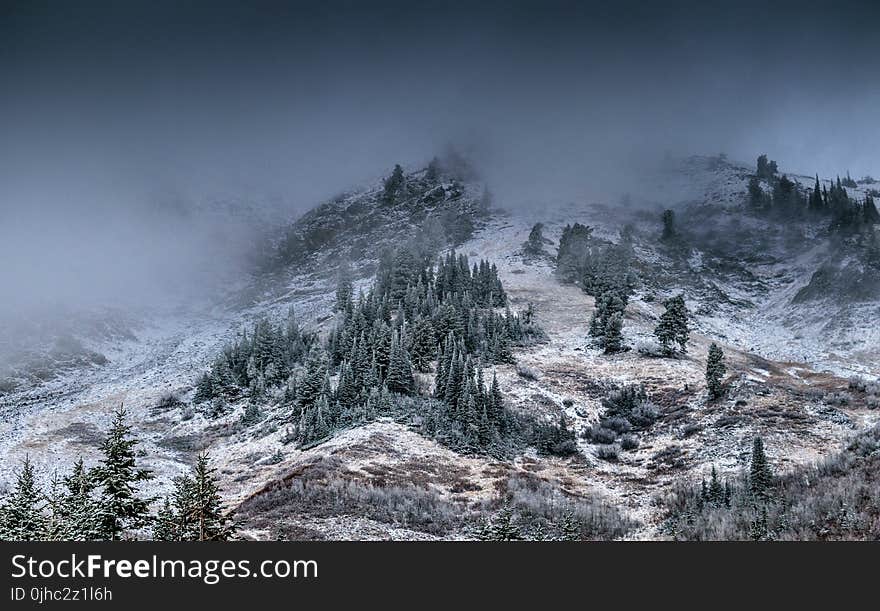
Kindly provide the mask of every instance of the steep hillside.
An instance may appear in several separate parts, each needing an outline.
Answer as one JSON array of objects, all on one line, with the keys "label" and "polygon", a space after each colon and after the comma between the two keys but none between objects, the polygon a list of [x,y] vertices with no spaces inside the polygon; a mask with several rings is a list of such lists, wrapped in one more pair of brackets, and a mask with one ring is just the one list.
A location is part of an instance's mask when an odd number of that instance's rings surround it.
[{"label": "steep hillside", "polygon": [[[108,338],[101,351],[107,360],[37,385],[20,387],[4,395],[0,428],[1,479],[10,483],[20,460],[28,454],[43,475],[81,454],[91,463],[112,410],[123,402],[143,444],[142,462],[157,473],[148,490],[164,494],[200,451],[209,450],[218,468],[225,502],[239,522],[242,536],[254,538],[426,539],[479,537],[511,512],[531,537],[577,531],[579,538],[654,538],[668,536],[657,498],[683,483],[699,482],[713,466],[726,478],[747,467],[753,437],[762,436],[775,470],[788,471],[832,453],[880,416],[874,391],[848,380],[853,371],[875,379],[878,369],[876,317],[878,302],[872,291],[840,295],[838,280],[823,282],[823,269],[857,266],[859,249],[828,234],[824,220],[776,220],[753,213],[745,204],[751,171],[721,159],[693,158],[651,177],[644,192],[622,206],[574,203],[504,211],[502,201],[490,208],[485,187],[459,168],[415,170],[397,184],[379,183],[324,203],[283,231],[261,275],[210,311],[154,319],[122,338]],[[494,264],[513,313],[530,311],[548,341],[515,347],[512,360],[487,363],[510,410],[539,422],[564,422],[576,435],[576,454],[564,457],[525,446],[510,457],[462,450],[424,433],[420,417],[389,414],[343,428],[316,443],[292,442],[293,413],[283,385],[257,399],[252,388],[232,394],[217,414],[194,400],[197,382],[226,344],[264,317],[278,324],[292,306],[302,326],[325,340],[342,315],[333,311],[336,274],[343,261],[351,262],[355,290],[370,291],[384,249],[414,242]],[[634,289],[623,316],[624,351],[606,355],[587,337],[595,297],[557,276],[555,256],[564,227],[577,221],[592,228],[597,244],[628,243]],[[650,425],[606,443],[595,435],[609,395],[629,384],[640,384],[656,412]],[[651,356],[649,347],[666,298],[681,293],[692,315],[688,352],[673,359]],[[726,354],[725,398],[710,402],[704,382],[708,345],[717,342]],[[523,247],[535,222],[544,224],[545,254],[525,253]],[[661,241],[661,212],[675,210],[676,239]],[[428,394],[439,371],[436,363],[415,375],[417,387]]]}]

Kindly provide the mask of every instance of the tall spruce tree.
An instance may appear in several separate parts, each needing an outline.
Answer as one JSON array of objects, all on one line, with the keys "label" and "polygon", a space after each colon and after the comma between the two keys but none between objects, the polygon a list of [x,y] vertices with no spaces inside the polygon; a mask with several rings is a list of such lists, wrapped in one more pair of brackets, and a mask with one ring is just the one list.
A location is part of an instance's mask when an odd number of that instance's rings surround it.
[{"label": "tall spruce tree", "polygon": [[606,354],[620,352],[623,348],[623,335],[622,333],[623,319],[621,312],[615,312],[609,317],[604,330],[603,338],[604,350]]},{"label": "tall spruce tree", "polygon": [[724,355],[722,349],[713,342],[709,347],[705,377],[710,398],[715,399],[720,398],[724,393],[722,381],[726,372],[726,368],[724,362]]},{"label": "tall spruce tree", "polygon": [[41,493],[36,483],[34,469],[28,457],[26,457],[16,478],[16,486],[0,508],[0,540],[11,541],[34,541],[44,539],[46,534],[47,522],[42,513],[44,504]]},{"label": "tall spruce tree", "polygon": [[419,371],[423,372],[428,371],[430,362],[434,359],[436,352],[436,339],[433,324],[429,318],[425,317],[419,317],[413,325],[410,341],[410,353],[413,366]]},{"label": "tall spruce tree", "polygon": [[763,441],[761,437],[755,437],[753,444],[749,480],[750,490],[755,499],[766,500],[770,497],[770,489],[773,483],[773,476],[772,471],[765,453]]},{"label": "tall spruce tree", "polygon": [[396,164],[390,176],[385,181],[383,187],[383,200],[387,203],[393,203],[403,188],[405,180],[403,169],[399,164]]},{"label": "tall spruce tree", "polygon": [[529,234],[528,238],[523,247],[523,252],[528,256],[534,257],[542,255],[544,252],[544,247],[545,239],[543,236],[544,223],[536,223],[532,228]]},{"label": "tall spruce tree", "polygon": [[218,485],[216,479],[216,469],[211,466],[209,457],[207,453],[200,453],[193,469],[192,505],[191,510],[192,521],[197,530],[199,541],[222,541],[227,540],[234,534],[235,529],[228,516],[223,513]]},{"label": "tall spruce tree", "polygon": [[392,344],[387,375],[385,381],[388,390],[395,393],[408,394],[412,393],[415,387],[412,370],[409,357],[401,340],[399,332],[395,331],[392,338]]},{"label": "tall spruce tree", "polygon": [[126,411],[121,407],[115,412],[109,433],[100,446],[103,457],[95,473],[102,491],[102,502],[107,516],[104,523],[104,537],[113,540],[121,539],[126,531],[143,527],[148,523],[148,512],[149,502],[138,495],[138,484],[153,478],[149,471],[137,467],[135,447],[139,442],[132,435],[132,429],[126,422]]},{"label": "tall spruce tree", "polygon": [[711,477],[706,496],[708,503],[715,507],[720,507],[724,505],[725,500],[725,495],[724,488],[719,480],[715,466],[713,464],[711,471]]},{"label": "tall spruce tree", "polygon": [[101,539],[104,535],[103,530],[107,520],[106,510],[100,499],[95,497],[95,474],[85,468],[82,457],[79,457],[74,466],[72,473],[64,478],[66,493],[62,500],[62,512],[63,524],[61,538],[67,541],[92,541]]},{"label": "tall spruce tree", "polygon": [[686,352],[686,345],[689,338],[688,313],[682,294],[668,299],[664,303],[666,310],[661,316],[659,322],[654,331],[656,337],[668,354],[674,354],[677,344],[681,352]]}]

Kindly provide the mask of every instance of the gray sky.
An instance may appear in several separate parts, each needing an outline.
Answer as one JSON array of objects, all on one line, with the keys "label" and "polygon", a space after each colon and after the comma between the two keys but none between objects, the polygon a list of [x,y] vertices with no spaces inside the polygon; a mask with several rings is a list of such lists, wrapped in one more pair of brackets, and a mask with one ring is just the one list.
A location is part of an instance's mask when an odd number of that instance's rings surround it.
[{"label": "gray sky", "polygon": [[147,3],[7,2],[0,11],[0,134],[0,253],[5,263],[0,282],[17,287],[15,301],[95,299],[126,293],[140,300],[198,277],[222,255],[231,230],[185,215],[167,202],[219,199],[280,202],[293,214],[342,189],[380,175],[396,162],[414,166],[451,143],[474,153],[498,197],[514,206],[543,198],[596,197],[620,191],[634,168],[665,153],[726,153],[745,162],[765,151],[784,169],[826,175],[880,173],[878,14],[868,3],[728,3],[637,3],[459,2],[187,3],[158,2]]}]

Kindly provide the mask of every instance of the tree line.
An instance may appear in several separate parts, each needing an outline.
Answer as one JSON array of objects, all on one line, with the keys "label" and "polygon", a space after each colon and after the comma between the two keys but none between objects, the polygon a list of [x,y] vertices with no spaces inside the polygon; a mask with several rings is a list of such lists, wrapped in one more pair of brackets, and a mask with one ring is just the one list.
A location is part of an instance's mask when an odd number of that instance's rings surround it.
[{"label": "tree line", "polygon": [[829,229],[836,233],[854,233],[880,222],[880,217],[873,196],[869,193],[860,201],[850,196],[846,188],[855,188],[858,184],[848,176],[844,181],[839,176],[831,184],[830,188],[821,184],[817,174],[812,190],[788,178],[786,174],[779,175],[776,162],[767,159],[766,154],[758,157],[756,172],[750,179],[748,186],[748,202],[755,210],[787,217],[796,216],[829,219]]},{"label": "tree line", "polygon": [[144,495],[140,485],[154,478],[152,473],[138,465],[136,447],[139,443],[126,419],[126,411],[121,407],[115,413],[107,435],[100,445],[101,460],[93,467],[87,469],[81,456],[75,463],[68,474],[60,477],[55,472],[47,490],[39,486],[33,465],[26,456],[18,473],[14,487],[0,505],[0,540],[15,541],[90,541],[145,537],[158,540],[185,541],[227,540],[235,535],[235,525],[222,509],[219,485],[208,454],[199,454],[191,474],[176,478],[173,493],[165,499],[157,514],[151,514],[150,507],[154,500]]}]

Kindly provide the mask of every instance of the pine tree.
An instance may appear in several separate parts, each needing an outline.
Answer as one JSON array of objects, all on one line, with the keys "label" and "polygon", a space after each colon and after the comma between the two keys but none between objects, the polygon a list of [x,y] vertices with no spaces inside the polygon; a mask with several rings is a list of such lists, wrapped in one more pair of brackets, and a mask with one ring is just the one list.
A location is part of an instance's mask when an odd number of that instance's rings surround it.
[{"label": "pine tree", "polygon": [[104,538],[119,540],[125,531],[142,527],[148,523],[148,501],[138,496],[137,484],[153,478],[149,471],[137,467],[134,449],[138,442],[131,434],[131,428],[125,421],[127,413],[121,406],[115,413],[111,429],[100,447],[103,457],[100,464],[95,471],[97,479],[102,489],[102,502],[107,514],[104,526]]},{"label": "pine tree", "polygon": [[726,368],[724,362],[724,355],[722,349],[713,342],[710,346],[708,353],[707,364],[705,376],[710,398],[715,399],[720,398],[724,392],[722,381],[726,372]]},{"label": "pine tree", "polygon": [[228,540],[234,533],[234,529],[229,519],[222,511],[219,490],[215,475],[216,469],[212,467],[207,453],[200,453],[193,471],[192,519],[197,528],[199,541],[219,541]]},{"label": "pine tree", "polygon": [[504,507],[496,515],[481,531],[478,535],[480,539],[492,541],[517,541],[522,540],[523,536],[521,531],[514,521],[512,509],[508,507]]},{"label": "pine tree", "polygon": [[721,507],[724,503],[724,489],[720,482],[714,465],[712,466],[710,482],[706,496],[708,503],[715,507]]},{"label": "pine tree", "polygon": [[504,412],[503,398],[500,389],[495,372],[493,370],[493,374],[488,399],[490,420],[496,425],[503,424]]},{"label": "pine tree", "polygon": [[96,483],[94,473],[85,469],[81,456],[74,465],[73,473],[63,479],[67,492],[62,501],[62,511],[63,527],[61,535],[63,540],[70,541],[89,541],[98,540],[103,537],[103,528],[108,517],[102,503],[94,495]]},{"label": "pine tree", "polygon": [[326,357],[322,349],[318,346],[314,346],[310,352],[306,365],[305,370],[297,386],[297,393],[296,397],[298,405],[302,409],[315,403],[325,390],[325,381],[328,373]]},{"label": "pine tree", "polygon": [[874,201],[873,196],[869,194],[866,197],[863,206],[863,221],[865,225],[872,225],[880,223],[880,215]]},{"label": "pine tree", "polygon": [[33,466],[28,457],[26,457],[17,476],[15,488],[0,508],[0,540],[9,541],[35,541],[45,538],[47,524],[42,512],[44,504],[41,499],[41,493],[36,484]]},{"label": "pine tree", "polygon": [[596,307],[592,315],[589,327],[589,332],[591,336],[598,339],[601,347],[605,347],[605,338],[608,330],[608,324],[611,318],[616,314],[620,314],[620,325],[622,329],[622,315],[626,307],[626,301],[621,292],[614,290],[607,290],[596,296]]},{"label": "pine tree", "polygon": [[393,203],[404,185],[404,175],[402,167],[398,164],[396,164],[390,176],[384,181],[383,200],[387,203]]},{"label": "pine tree", "polygon": [[762,208],[765,203],[765,194],[757,177],[753,177],[749,180],[748,187],[748,198],[750,206],[754,208]]},{"label": "pine tree", "polygon": [[752,495],[757,499],[768,500],[770,489],[773,483],[773,474],[764,450],[764,445],[761,437],[756,437],[753,442],[749,482]]},{"label": "pine tree", "polygon": [[817,214],[824,212],[824,202],[822,196],[819,178],[816,174],[814,189],[810,193],[808,204],[808,208],[812,213]]},{"label": "pine tree", "polygon": [[532,228],[529,234],[528,238],[523,247],[523,252],[528,256],[534,257],[542,255],[544,252],[544,247],[545,239],[543,236],[544,223],[536,223]]},{"label": "pine tree", "polygon": [[403,345],[399,334],[396,330],[392,337],[392,344],[387,375],[385,381],[386,385],[391,392],[403,394],[409,394],[413,392],[415,387],[412,370],[408,355]]},{"label": "pine tree", "polygon": [[44,504],[44,513],[48,513],[48,517],[45,517],[45,527],[41,539],[48,541],[65,541],[64,527],[66,522],[64,514],[64,495],[62,489],[62,483],[58,476],[57,471],[55,471],[49,485],[48,492],[43,496]]},{"label": "pine tree", "polygon": [[664,303],[666,310],[661,316],[654,333],[668,354],[673,354],[677,343],[682,352],[686,352],[686,345],[689,337],[688,318],[688,312],[682,295],[667,299]]},{"label": "pine tree", "polygon": [[756,176],[760,179],[771,181],[774,179],[778,171],[778,167],[776,161],[768,160],[767,154],[761,154],[757,160],[757,165]]},{"label": "pine tree", "polygon": [[153,524],[153,539],[159,541],[193,541],[198,539],[198,530],[193,511],[194,501],[195,482],[188,473],[174,478],[174,491],[163,500],[163,504],[158,512]]},{"label": "pine tree", "polygon": [[428,371],[430,362],[434,359],[436,348],[436,339],[433,325],[430,319],[419,317],[414,324],[411,336],[410,354],[412,359],[412,363],[418,371]]},{"label": "pine tree", "polygon": [[609,317],[605,327],[603,338],[604,350],[606,354],[620,352],[623,348],[623,337],[622,332],[623,318],[620,312],[615,312]]},{"label": "pine tree", "polygon": [[172,509],[170,497],[166,497],[153,522],[153,540],[158,541],[177,541],[177,517]]}]

